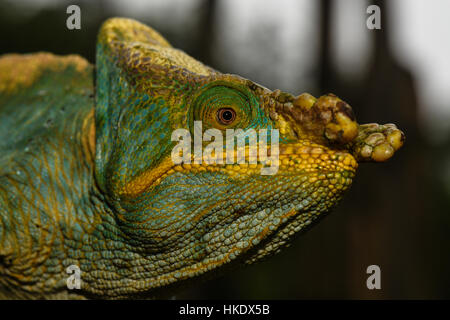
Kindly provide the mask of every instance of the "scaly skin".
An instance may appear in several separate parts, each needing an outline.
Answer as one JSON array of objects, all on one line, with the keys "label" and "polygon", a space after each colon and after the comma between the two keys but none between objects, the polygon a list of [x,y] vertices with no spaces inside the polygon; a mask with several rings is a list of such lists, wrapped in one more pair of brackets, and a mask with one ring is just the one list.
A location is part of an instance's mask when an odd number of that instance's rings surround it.
[{"label": "scaly skin", "polygon": [[[326,95],[317,99],[307,94],[296,96],[277,90],[273,92],[239,76],[219,73],[172,47],[155,31],[135,21],[126,19],[110,19],[101,27],[97,48],[95,93],[93,85],[93,67],[78,56],[61,57],[46,53],[27,55],[4,55],[0,61],[0,296],[4,298],[116,298],[155,297],[176,286],[212,276],[219,272],[260,260],[288,245],[294,236],[336,205],[351,184],[359,161],[386,161],[402,144],[405,136],[393,125],[358,125],[350,107],[334,95]],[[193,129],[193,120],[202,120],[203,130],[214,128],[224,131],[228,128],[275,128],[280,130],[279,169],[275,175],[260,175],[261,164],[174,164],[169,156],[176,143],[171,141],[171,132],[180,128]],[[82,290],[68,290],[66,267],[77,264],[81,268]],[[225,106],[234,110],[237,117],[227,125],[217,119],[218,110]]]}]

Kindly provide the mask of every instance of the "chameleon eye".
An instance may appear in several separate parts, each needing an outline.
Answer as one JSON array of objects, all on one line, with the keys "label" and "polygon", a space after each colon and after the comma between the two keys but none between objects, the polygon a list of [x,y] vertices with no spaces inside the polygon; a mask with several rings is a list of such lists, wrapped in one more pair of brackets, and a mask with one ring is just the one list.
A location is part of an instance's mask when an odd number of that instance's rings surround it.
[{"label": "chameleon eye", "polygon": [[194,121],[202,121],[203,128],[207,129],[212,128],[223,130],[234,128],[244,128],[255,127],[262,123],[261,118],[258,113],[263,111],[258,106],[258,100],[246,87],[232,82],[216,81],[203,88],[196,93],[191,104],[192,120],[189,124],[193,126]]},{"label": "chameleon eye", "polygon": [[217,112],[217,121],[223,125],[228,125],[232,123],[233,123],[236,118],[236,113],[234,109],[230,108],[219,108]]}]

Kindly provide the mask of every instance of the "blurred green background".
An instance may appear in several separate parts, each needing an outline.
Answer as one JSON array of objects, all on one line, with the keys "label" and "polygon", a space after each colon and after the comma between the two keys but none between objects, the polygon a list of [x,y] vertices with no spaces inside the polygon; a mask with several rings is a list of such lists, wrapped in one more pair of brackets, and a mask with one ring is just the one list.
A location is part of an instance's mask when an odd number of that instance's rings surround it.
[{"label": "blurred green background", "polygon": [[[308,92],[316,96],[329,92],[335,93],[353,107],[359,122],[394,123],[406,133],[406,145],[388,164],[362,164],[351,190],[336,210],[320,223],[297,239],[291,247],[266,261],[180,291],[176,298],[234,298],[261,299],[336,298],[365,299],[450,298],[450,104],[450,23],[445,14],[450,8],[449,1],[403,0],[391,1],[335,0],[147,0],[70,1],[58,0],[0,0],[0,53],[47,51],[59,54],[77,53],[94,62],[96,34],[101,23],[108,17],[119,16],[134,18],[157,29],[176,47],[222,72],[239,74],[272,89],[278,88],[296,94]],[[376,3],[381,9],[381,30],[367,30],[366,25],[366,7]],[[381,290],[368,290],[366,286],[366,267],[373,264],[381,267]],[[81,30],[67,30],[66,25],[68,4],[78,4],[81,9]]]}]

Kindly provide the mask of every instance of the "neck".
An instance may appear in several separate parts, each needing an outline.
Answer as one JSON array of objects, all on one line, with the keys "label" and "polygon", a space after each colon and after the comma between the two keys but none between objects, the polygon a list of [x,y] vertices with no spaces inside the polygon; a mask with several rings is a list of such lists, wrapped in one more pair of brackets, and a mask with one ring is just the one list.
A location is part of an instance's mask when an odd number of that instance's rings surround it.
[{"label": "neck", "polygon": [[111,212],[105,204],[102,195],[95,186],[93,161],[95,129],[94,124],[93,109],[78,111],[68,120],[23,150],[15,152],[8,168],[1,170],[0,179],[0,290],[2,286],[26,288],[27,294],[45,291],[47,285],[49,290],[55,290],[54,280],[59,288],[65,289],[67,276],[66,269],[69,265],[81,265],[85,256],[90,253],[94,253],[96,244],[100,241],[106,241],[106,235],[116,232]]}]

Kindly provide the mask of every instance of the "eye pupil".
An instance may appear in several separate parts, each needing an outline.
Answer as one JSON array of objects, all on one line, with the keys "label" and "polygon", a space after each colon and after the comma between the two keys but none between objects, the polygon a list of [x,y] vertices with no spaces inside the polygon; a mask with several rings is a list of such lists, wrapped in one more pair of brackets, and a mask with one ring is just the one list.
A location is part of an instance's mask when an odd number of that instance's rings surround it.
[{"label": "eye pupil", "polygon": [[219,122],[225,125],[231,124],[235,119],[236,115],[236,113],[233,109],[229,108],[222,108],[220,109],[219,109],[217,114]]},{"label": "eye pupil", "polygon": [[231,111],[228,110],[222,113],[224,114],[222,115],[224,120],[229,121],[233,118],[233,115]]}]

